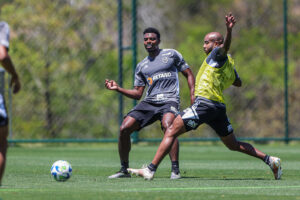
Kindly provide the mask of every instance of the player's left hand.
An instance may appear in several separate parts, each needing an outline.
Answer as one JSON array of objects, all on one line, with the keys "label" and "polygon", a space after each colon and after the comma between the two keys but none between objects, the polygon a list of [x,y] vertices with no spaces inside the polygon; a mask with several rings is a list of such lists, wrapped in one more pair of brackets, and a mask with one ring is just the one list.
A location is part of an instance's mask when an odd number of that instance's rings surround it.
[{"label": "player's left hand", "polygon": [[229,14],[225,16],[226,24],[226,25],[228,29],[232,29],[236,22],[236,20],[234,16],[233,17],[232,13],[229,13]]}]

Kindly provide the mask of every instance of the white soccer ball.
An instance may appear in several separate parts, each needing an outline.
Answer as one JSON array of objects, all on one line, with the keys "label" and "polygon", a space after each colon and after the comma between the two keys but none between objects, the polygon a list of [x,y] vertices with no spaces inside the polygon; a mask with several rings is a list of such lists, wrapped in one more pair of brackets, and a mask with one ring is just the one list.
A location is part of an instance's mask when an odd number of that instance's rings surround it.
[{"label": "white soccer ball", "polygon": [[72,168],[69,162],[63,160],[59,160],[55,162],[54,162],[51,168],[51,174],[56,181],[66,181],[71,177],[72,173]]}]

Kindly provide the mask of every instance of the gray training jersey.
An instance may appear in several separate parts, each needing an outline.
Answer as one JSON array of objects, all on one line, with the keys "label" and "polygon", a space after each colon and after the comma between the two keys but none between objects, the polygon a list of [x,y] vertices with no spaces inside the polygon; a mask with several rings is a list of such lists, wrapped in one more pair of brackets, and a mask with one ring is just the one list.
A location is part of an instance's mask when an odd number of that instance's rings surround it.
[{"label": "gray training jersey", "polygon": [[6,47],[7,48],[9,48],[9,44],[10,34],[9,25],[5,22],[1,21],[0,24],[0,45],[2,45]]},{"label": "gray training jersey", "polygon": [[147,92],[144,101],[152,103],[164,103],[170,101],[180,103],[179,88],[179,83],[178,72],[184,71],[189,67],[179,52],[173,49],[161,49],[159,55],[153,59],[148,56],[139,63],[136,68],[135,75],[135,79],[134,86],[144,86],[148,85]]}]

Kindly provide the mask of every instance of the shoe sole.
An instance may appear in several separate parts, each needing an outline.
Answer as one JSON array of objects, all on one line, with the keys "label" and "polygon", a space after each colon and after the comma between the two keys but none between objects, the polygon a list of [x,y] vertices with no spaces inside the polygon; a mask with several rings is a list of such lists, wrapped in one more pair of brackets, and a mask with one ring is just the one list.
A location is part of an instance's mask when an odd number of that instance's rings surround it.
[{"label": "shoe sole", "polygon": [[129,173],[128,175],[116,176],[113,175],[108,177],[108,179],[112,179],[123,178],[131,178],[131,176]]},{"label": "shoe sole", "polygon": [[171,180],[181,179],[182,178],[180,174],[176,174],[178,175],[174,174],[173,176],[173,172],[170,177]]}]

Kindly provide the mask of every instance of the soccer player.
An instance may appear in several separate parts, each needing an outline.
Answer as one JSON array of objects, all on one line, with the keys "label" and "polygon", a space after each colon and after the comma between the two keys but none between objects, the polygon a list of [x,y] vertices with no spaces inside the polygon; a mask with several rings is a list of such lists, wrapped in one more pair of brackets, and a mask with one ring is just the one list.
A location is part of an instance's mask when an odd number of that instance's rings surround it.
[{"label": "soccer player", "polygon": [[[142,96],[146,85],[148,86],[147,92],[145,98],[127,114],[122,123],[120,130],[118,142],[119,154],[121,165],[121,169],[117,173],[110,176],[108,178],[116,178],[131,177],[127,170],[129,166],[129,153],[131,149],[131,144],[130,137],[131,133],[151,124],[157,120],[161,120],[161,127],[164,132],[172,123],[178,113],[180,101],[179,92],[179,85],[178,72],[181,72],[186,77],[190,91],[190,100],[192,105],[194,98],[194,87],[195,81],[193,73],[179,52],[173,49],[159,49],[160,39],[160,34],[157,29],[150,27],[144,30],[144,46],[149,55],[145,58],[137,65],[135,73],[134,89],[126,89],[119,87],[117,83],[113,80],[105,80],[105,85],[107,89],[117,91],[130,98],[139,100]],[[172,164],[171,179],[176,179],[181,178],[179,168],[178,158],[179,156],[179,144],[177,139],[175,139],[170,151],[170,157]]]},{"label": "soccer player", "polygon": [[196,128],[204,122],[213,128],[227,148],[234,151],[238,151],[263,160],[272,170],[276,179],[280,179],[282,174],[280,159],[276,157],[269,156],[255,148],[250,144],[238,141],[233,133],[233,129],[226,114],[226,109],[223,94],[223,90],[227,88],[232,84],[236,86],[240,87],[242,83],[234,67],[234,60],[227,53],[230,46],[232,29],[237,21],[231,13],[225,17],[227,33],[224,41],[222,34],[215,32],[208,33],[205,37],[203,48],[207,56],[199,70],[196,79],[195,94],[196,98],[194,104],[179,114],[174,120],[172,125],[168,128],[152,162],[148,167],[140,169],[128,169],[129,172],[141,176],[149,180],[153,179],[156,169],[164,157],[169,151],[176,138],[180,135],[186,132]]},{"label": "soccer player", "polygon": [[[0,60],[1,64],[11,76],[11,81],[10,86],[13,87],[13,93],[17,93],[20,90],[21,86],[18,76],[12,61],[8,53],[9,48],[9,44],[10,32],[8,24],[5,22],[0,22]],[[8,132],[8,117],[5,104],[4,96],[5,95],[0,93],[0,184],[1,186],[1,181],[4,173],[6,160],[6,154],[8,146],[7,140]]]}]

